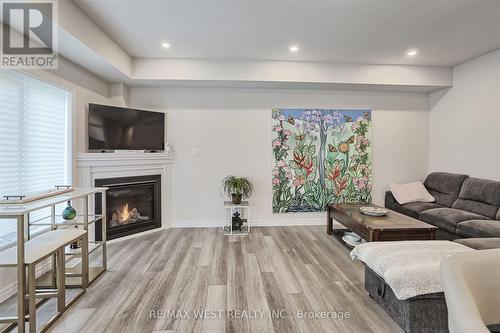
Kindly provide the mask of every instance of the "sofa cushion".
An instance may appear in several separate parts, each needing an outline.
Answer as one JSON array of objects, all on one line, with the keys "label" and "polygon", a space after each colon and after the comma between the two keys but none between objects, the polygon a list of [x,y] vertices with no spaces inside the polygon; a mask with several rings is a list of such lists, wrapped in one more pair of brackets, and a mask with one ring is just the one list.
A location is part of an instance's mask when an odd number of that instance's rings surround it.
[{"label": "sofa cushion", "polygon": [[453,205],[453,208],[469,211],[478,214],[494,219],[496,218],[500,205],[500,182],[474,178],[469,178],[464,181],[458,198]]},{"label": "sofa cushion", "polygon": [[464,221],[473,220],[483,220],[488,218],[477,214],[457,209],[449,208],[435,208],[421,212],[419,217],[423,221],[438,227],[445,230],[449,232],[455,233],[457,224]]},{"label": "sofa cushion", "polygon": [[463,237],[500,237],[500,221],[496,220],[470,220],[462,222],[457,225],[457,234]]},{"label": "sofa cushion", "polygon": [[426,187],[431,195],[435,198],[435,202],[440,205],[446,207],[451,207],[456,199],[457,199],[464,180],[469,177],[467,175],[447,173],[441,172],[435,172],[430,174],[429,174],[424,182],[425,187]]},{"label": "sofa cushion", "polygon": [[391,191],[386,191],[385,196],[384,204],[386,208],[393,210],[396,210],[395,206],[397,203]]},{"label": "sofa cushion", "polygon": [[418,219],[421,212],[427,210],[435,208],[441,208],[443,207],[438,204],[434,203],[414,202],[416,203],[410,203],[402,205],[401,205],[397,203],[395,205],[396,211],[397,211],[408,216]]},{"label": "sofa cushion", "polygon": [[500,237],[497,237],[493,238],[468,238],[458,239],[454,241],[456,242],[469,247],[477,250],[494,249],[500,248]]},{"label": "sofa cushion", "polygon": [[398,203],[403,205],[407,203],[420,202],[434,202],[435,200],[421,182],[417,181],[417,182],[408,183],[404,184],[390,183],[389,186],[390,190],[393,194]]}]

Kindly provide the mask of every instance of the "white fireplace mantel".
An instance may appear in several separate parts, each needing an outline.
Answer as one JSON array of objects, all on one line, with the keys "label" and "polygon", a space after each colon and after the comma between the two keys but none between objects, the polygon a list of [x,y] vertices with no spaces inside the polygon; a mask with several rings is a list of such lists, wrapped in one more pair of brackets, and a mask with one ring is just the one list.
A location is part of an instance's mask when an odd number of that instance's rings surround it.
[{"label": "white fireplace mantel", "polygon": [[95,186],[95,179],[150,175],[161,175],[162,209],[162,229],[169,228],[172,226],[173,188],[173,171],[174,155],[169,153],[161,153],[125,152],[123,153],[79,153],[76,157],[76,176],[77,186],[90,187]]},{"label": "white fireplace mantel", "polygon": [[88,166],[92,167],[99,166],[113,166],[136,165],[165,164],[172,164],[174,160],[174,155],[170,153],[153,153],[131,152],[129,153],[81,153],[77,154],[76,163],[77,167],[84,167]]}]

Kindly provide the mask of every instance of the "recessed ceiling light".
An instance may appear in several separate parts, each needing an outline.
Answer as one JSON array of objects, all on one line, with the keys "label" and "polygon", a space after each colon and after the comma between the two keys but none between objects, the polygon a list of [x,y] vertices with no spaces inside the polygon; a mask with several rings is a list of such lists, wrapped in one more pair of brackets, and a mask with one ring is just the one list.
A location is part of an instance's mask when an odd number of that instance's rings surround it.
[{"label": "recessed ceiling light", "polygon": [[170,48],[170,44],[165,42],[161,44],[163,48]]},{"label": "recessed ceiling light", "polygon": [[299,49],[300,48],[296,45],[291,45],[293,46],[289,46],[291,47],[289,48],[291,52],[297,52]]},{"label": "recessed ceiling light", "polygon": [[418,51],[414,49],[410,49],[412,50],[408,50],[406,54],[411,57],[416,56],[418,53]]}]

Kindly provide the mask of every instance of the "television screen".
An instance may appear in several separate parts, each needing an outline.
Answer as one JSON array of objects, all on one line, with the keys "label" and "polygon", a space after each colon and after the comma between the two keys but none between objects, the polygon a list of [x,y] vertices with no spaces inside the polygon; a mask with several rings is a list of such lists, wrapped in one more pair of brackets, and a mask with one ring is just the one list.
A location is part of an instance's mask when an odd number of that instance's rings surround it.
[{"label": "television screen", "polygon": [[89,104],[89,125],[88,129],[89,137],[89,150],[164,150],[165,117],[164,113],[148,111],[94,104]]}]

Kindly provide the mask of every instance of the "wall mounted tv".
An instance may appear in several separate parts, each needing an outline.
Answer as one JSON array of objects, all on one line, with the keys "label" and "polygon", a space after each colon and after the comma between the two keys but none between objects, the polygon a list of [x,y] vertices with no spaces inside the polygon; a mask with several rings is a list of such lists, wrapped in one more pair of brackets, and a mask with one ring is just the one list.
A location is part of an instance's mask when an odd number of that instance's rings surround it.
[{"label": "wall mounted tv", "polygon": [[88,126],[89,140],[89,150],[94,151],[135,150],[142,150],[155,151],[164,149],[165,123],[165,114],[160,112],[156,112],[125,108],[105,105],[89,104],[89,121]]}]

